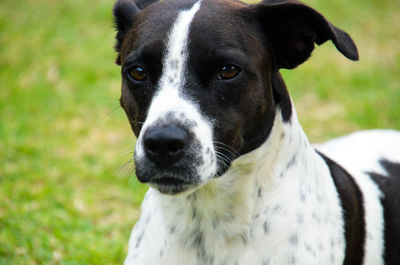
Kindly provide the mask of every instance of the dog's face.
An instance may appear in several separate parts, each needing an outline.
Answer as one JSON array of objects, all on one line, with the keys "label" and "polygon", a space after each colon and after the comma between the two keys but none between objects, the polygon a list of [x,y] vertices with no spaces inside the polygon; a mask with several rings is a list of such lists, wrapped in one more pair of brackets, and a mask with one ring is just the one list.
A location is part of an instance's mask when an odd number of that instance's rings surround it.
[{"label": "dog's face", "polygon": [[291,1],[265,1],[258,5],[248,5],[232,0],[221,0],[183,1],[167,0],[159,2],[147,1],[119,0],[114,10],[118,32],[117,37],[118,62],[122,67],[122,89],[121,104],[127,115],[137,139],[135,151],[136,175],[140,181],[147,182],[162,193],[175,194],[196,188],[225,173],[234,159],[260,146],[268,137],[277,111],[281,111],[284,120],[289,123],[291,114],[291,102],[278,72],[279,68],[293,68],[305,61],[310,55],[314,47],[314,42],[320,44],[330,39],[343,54],[351,59],[357,59],[357,51],[349,36],[326,21],[319,13],[300,3]]}]

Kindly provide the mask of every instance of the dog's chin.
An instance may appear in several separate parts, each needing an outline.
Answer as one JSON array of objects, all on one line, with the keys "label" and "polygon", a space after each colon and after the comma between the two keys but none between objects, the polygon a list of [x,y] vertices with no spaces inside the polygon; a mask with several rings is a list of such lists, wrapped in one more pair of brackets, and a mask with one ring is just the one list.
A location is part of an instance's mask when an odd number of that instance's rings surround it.
[{"label": "dog's chin", "polygon": [[201,183],[199,182],[197,177],[188,179],[187,177],[174,174],[165,174],[158,172],[153,172],[150,177],[147,175],[141,174],[137,172],[137,179],[143,183],[147,183],[151,187],[157,190],[162,194],[175,195],[193,192],[197,187],[201,186]]},{"label": "dog's chin", "polygon": [[150,187],[151,187],[157,190],[161,193],[167,195],[177,195],[190,193],[195,190],[198,185],[186,183],[176,183],[175,180],[170,183],[167,183],[170,181],[165,180],[164,179],[162,183],[158,182],[149,182]]}]

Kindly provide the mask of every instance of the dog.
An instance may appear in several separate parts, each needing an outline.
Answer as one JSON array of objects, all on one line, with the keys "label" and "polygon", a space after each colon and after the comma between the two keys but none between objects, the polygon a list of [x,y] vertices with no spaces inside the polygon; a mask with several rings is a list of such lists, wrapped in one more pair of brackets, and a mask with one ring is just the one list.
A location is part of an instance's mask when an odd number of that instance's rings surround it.
[{"label": "dog", "polygon": [[294,0],[265,0],[257,4],[248,4],[234,0],[172,0],[156,1],[118,0],[113,8],[117,32],[117,64],[121,65],[122,80],[121,105],[137,138],[134,156],[138,180],[150,186],[142,205],[142,213],[131,234],[125,265],[317,265],[400,264],[400,132],[388,130],[364,131],[333,140],[316,148],[310,144],[299,123],[295,109],[279,70],[295,68],[309,58],[316,44],[332,41],[338,51],[351,60],[358,61],[358,51],[351,37],[309,6]]}]

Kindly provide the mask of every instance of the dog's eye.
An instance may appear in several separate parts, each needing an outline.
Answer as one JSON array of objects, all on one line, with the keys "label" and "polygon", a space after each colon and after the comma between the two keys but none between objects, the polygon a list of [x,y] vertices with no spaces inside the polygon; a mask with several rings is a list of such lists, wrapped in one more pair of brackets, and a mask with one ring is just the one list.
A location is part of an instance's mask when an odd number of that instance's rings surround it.
[{"label": "dog's eye", "polygon": [[231,79],[235,77],[239,74],[240,70],[240,68],[236,66],[232,65],[226,65],[224,66],[223,66],[220,73],[219,74],[219,78],[222,79]]},{"label": "dog's eye", "polygon": [[140,81],[138,82],[145,81],[147,79],[147,75],[145,71],[142,67],[138,66],[136,66],[134,67],[128,71],[128,73],[129,77],[135,81]]}]

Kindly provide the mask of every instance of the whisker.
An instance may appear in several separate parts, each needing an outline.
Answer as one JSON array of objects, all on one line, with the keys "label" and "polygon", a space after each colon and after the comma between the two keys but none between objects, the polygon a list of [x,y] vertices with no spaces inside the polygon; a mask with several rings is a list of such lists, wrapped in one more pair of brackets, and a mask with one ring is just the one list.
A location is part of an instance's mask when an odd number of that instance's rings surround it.
[{"label": "whisker", "polygon": [[222,159],[223,158],[227,163],[231,163],[232,161],[227,155],[221,152],[217,151],[214,152]]},{"label": "whisker", "polygon": [[135,171],[136,168],[133,157],[126,162],[121,165],[117,171],[117,175],[122,176],[131,176]]},{"label": "whisker", "polygon": [[194,165],[190,165],[188,168],[190,172],[188,173],[190,173],[192,178],[197,180],[195,181],[198,181],[198,174],[196,172],[196,167],[195,169]]},{"label": "whisker", "polygon": [[[220,160],[220,161],[225,168],[228,168],[230,163],[231,163],[231,161],[225,157],[221,155],[225,155],[224,154],[217,152],[216,151],[216,155]],[[221,167],[217,167],[219,168],[217,169],[219,174],[223,172],[223,169]]]},{"label": "whisker", "polygon": [[130,120],[130,122],[137,124],[143,125],[144,123],[145,122],[137,121]]},{"label": "whisker", "polygon": [[213,141],[214,144],[218,147],[236,155],[237,157],[239,154],[239,152],[235,150],[235,149],[228,145],[222,142],[218,141]]}]

